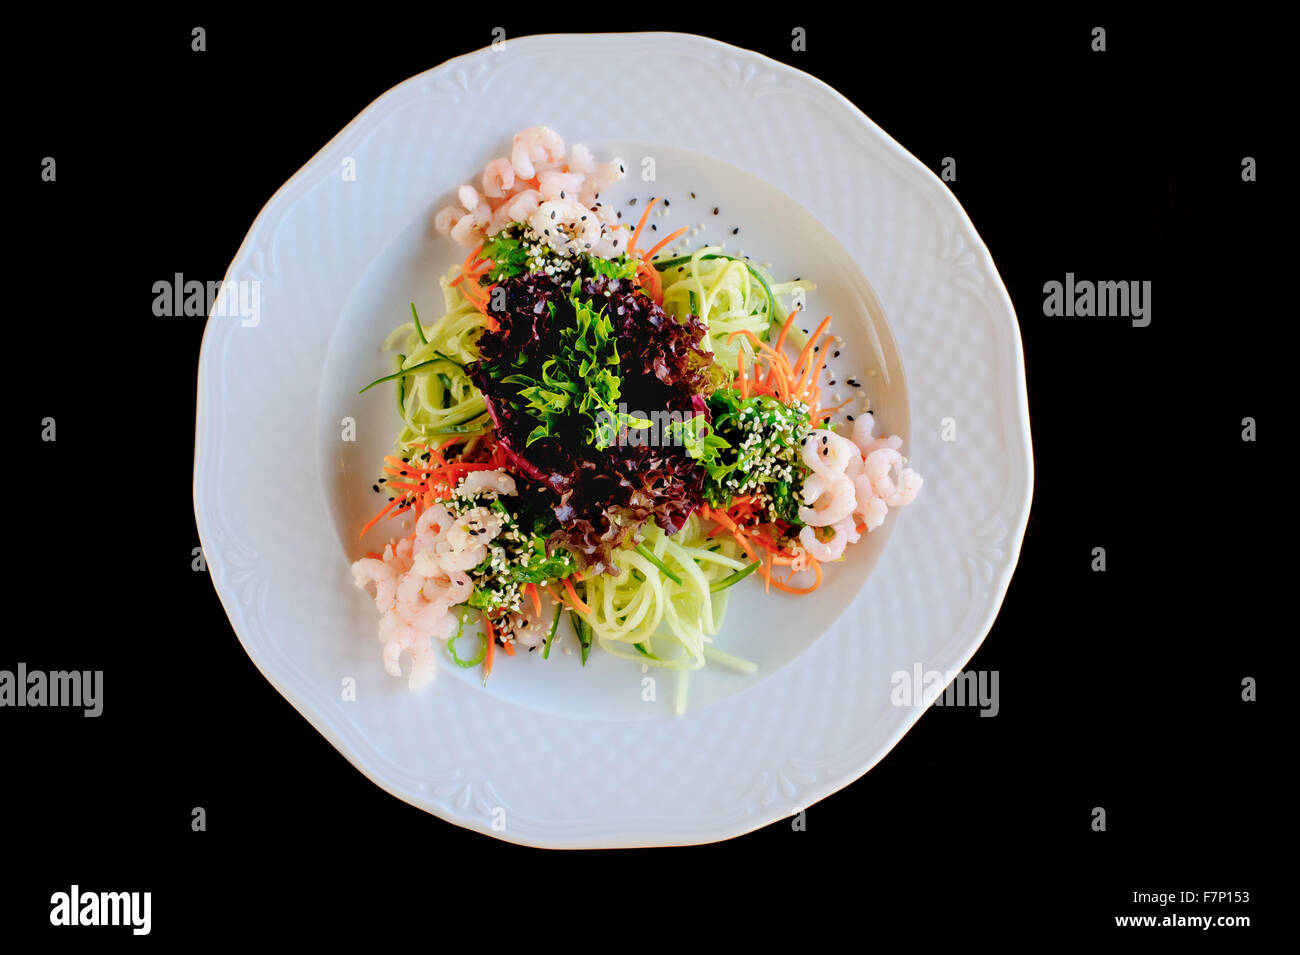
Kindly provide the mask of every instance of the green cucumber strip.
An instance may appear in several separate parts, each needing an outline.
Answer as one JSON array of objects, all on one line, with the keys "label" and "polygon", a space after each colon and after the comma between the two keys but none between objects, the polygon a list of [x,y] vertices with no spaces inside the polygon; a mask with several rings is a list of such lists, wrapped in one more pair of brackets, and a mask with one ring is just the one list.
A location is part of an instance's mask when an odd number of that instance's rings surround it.
[{"label": "green cucumber strip", "polygon": [[755,561],[746,567],[714,583],[710,587],[710,592],[715,593],[726,589],[753,573],[760,565],[761,561]]},{"label": "green cucumber strip", "polygon": [[682,579],[675,574],[672,570],[647,548],[643,544],[639,543],[634,548],[637,553],[644,557],[659,568],[666,576],[680,586],[683,585]]},{"label": "green cucumber strip", "polygon": [[413,318],[413,322],[421,343],[427,345],[427,339],[425,335],[414,304],[412,301],[411,306],[411,310]]},{"label": "green cucumber strip", "polygon": [[359,394],[363,393],[376,385],[389,381],[404,377],[422,368],[435,364],[440,361],[450,360],[440,356],[417,364],[389,375],[384,376],[373,381],[358,392]]},{"label": "green cucumber strip", "polygon": [[[776,300],[766,279],[750,264],[741,259],[721,253],[709,253],[700,257],[701,260],[722,258],[741,262],[763,288],[767,301],[769,322],[778,324],[785,319],[777,317],[776,310]],[[652,263],[655,268],[661,272],[669,268],[688,263],[694,256],[690,254]]]},{"label": "green cucumber strip", "polygon": [[590,628],[576,611],[570,610],[569,614],[575,630],[576,635],[582,647],[582,663],[585,667],[590,650],[592,639]]},{"label": "green cucumber strip", "polygon": [[547,638],[545,642],[543,653],[542,655],[543,659],[549,659],[549,652],[552,642],[556,635],[562,611],[562,607],[557,605],[551,627]]}]

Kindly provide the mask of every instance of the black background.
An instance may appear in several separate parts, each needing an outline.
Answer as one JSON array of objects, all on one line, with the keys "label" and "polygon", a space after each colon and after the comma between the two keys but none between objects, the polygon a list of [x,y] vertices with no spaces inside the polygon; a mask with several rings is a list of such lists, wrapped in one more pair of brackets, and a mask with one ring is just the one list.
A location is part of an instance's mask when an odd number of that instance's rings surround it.
[{"label": "black background", "polygon": [[[1295,626],[1272,611],[1290,566],[1288,485],[1276,456],[1289,424],[1275,394],[1291,378],[1279,289],[1291,276],[1269,224],[1291,207],[1277,128],[1293,121],[1281,104],[1280,27],[1262,20],[1156,23],[1110,13],[997,20],[953,18],[931,10],[899,23],[863,11],[832,16],[649,13],[624,16],[596,7],[555,19],[312,13],[297,23],[210,13],[65,22],[56,13],[12,27],[6,43],[14,135],[3,155],[15,208],[6,345],[13,443],[6,470],[11,608],[0,667],[104,669],[105,715],[34,709],[0,710],[6,871],[0,909],[5,932],[48,931],[49,895],[70,886],[153,891],[154,938],[249,935],[260,923],[291,935],[438,942],[433,925],[456,925],[492,945],[517,921],[531,933],[622,929],[612,940],[669,930],[683,939],[680,914],[717,933],[785,925],[900,930],[914,937],[1119,932],[1112,916],[1161,910],[1131,904],[1133,891],[1250,890],[1250,906],[1200,910],[1266,919],[1281,840],[1280,649]],[[754,49],[827,80],[929,167],[957,158],[955,192],[991,250],[1017,308],[1025,349],[1036,464],[1035,502],[1018,569],[999,618],[969,668],[1000,671],[1001,713],[989,720],[972,708],[933,709],[867,777],[809,809],[804,833],[783,822],[724,844],[682,849],[564,853],[518,848],[456,828],[390,797],[349,766],[256,671],[233,634],[206,574],[193,573],[192,446],[200,320],[154,318],[151,283],[173,275],[219,280],[265,200],[368,103],[401,80],[489,42],[497,24],[514,36],[560,28],[687,30]],[[1151,324],[1043,317],[1042,284],[1070,271],[1082,278],[1153,281]],[[65,930],[84,944],[126,930]],[[1259,442],[1240,440],[1242,417],[1259,420]],[[191,27],[207,28],[207,53],[190,51]],[[57,158],[58,182],[40,182],[42,157]],[[190,831],[191,807],[207,809],[208,832]],[[789,49],[792,27],[808,29],[807,53]],[[1242,157],[1256,157],[1260,181],[1242,182]],[[1259,680],[1259,702],[1241,701],[1243,677]],[[1091,52],[1091,27],[1106,27],[1108,51]],[[58,442],[39,440],[44,416],[57,418]],[[1108,572],[1089,570],[1095,546],[1107,548]],[[1108,831],[1091,831],[1092,807],[1106,808]]]}]

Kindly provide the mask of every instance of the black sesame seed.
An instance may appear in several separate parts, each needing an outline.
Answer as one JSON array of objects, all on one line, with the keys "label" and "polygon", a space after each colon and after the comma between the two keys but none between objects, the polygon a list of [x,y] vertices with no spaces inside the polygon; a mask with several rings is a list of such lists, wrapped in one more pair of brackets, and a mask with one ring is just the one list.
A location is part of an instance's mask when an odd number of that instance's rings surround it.
[{"label": "black sesame seed", "polygon": [[652,222],[651,227],[652,231],[657,231],[657,226],[653,223]]},{"label": "black sesame seed", "polygon": [[637,201],[638,200],[634,197],[634,198],[630,199],[628,203],[629,206],[635,205]]},{"label": "black sesame seed", "polygon": [[739,230],[738,226],[737,228],[733,228],[732,233],[734,235],[738,234]]},{"label": "black sesame seed", "polygon": [[833,355],[833,357],[837,358],[840,356],[841,352],[838,350],[836,350]]},{"label": "black sesame seed", "polygon": [[560,198],[563,199],[565,198],[565,192],[563,189],[560,194]]},{"label": "black sesame seed", "polygon": [[666,198],[664,200],[664,206],[667,207],[670,205],[670,201]]},{"label": "black sesame seed", "polygon": [[693,192],[689,192],[690,198],[695,199],[697,195]]},{"label": "black sesame seed", "polygon": [[557,213],[554,209],[549,217],[553,220],[556,219]]},{"label": "black sesame seed", "polygon": [[847,420],[851,422],[855,420],[853,415],[846,415]]},{"label": "black sesame seed", "polygon": [[372,486],[374,491],[374,492],[378,493],[380,490],[377,484],[376,484]]},{"label": "black sesame seed", "polygon": [[719,214],[719,208],[715,207],[713,210],[712,214],[716,216],[717,215]]}]

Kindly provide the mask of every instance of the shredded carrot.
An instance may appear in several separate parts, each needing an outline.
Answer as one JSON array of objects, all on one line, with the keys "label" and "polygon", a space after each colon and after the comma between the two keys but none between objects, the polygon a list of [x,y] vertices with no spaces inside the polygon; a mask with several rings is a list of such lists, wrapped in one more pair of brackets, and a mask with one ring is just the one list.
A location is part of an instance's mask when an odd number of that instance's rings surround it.
[{"label": "shredded carrot", "polygon": [[786,337],[793,324],[794,319],[801,309],[796,308],[792,311],[783,325],[780,333],[775,344],[774,350],[780,354],[786,338]]},{"label": "shredded carrot", "polygon": [[689,230],[689,226],[683,226],[663,239],[648,251],[643,254],[643,259],[648,262],[662,249],[683,234]]},{"label": "shredded carrot", "polygon": [[785,581],[773,578],[772,583],[779,589],[791,594],[802,595],[808,594],[818,589],[822,582],[822,570],[819,562],[809,556],[808,560],[809,568],[815,573],[816,579],[814,583],[806,587],[794,587]]},{"label": "shredded carrot", "polygon": [[579,598],[573,585],[571,578],[567,576],[562,580],[574,608],[584,614],[590,614],[592,609]]},{"label": "shredded carrot", "polygon": [[480,242],[469,254],[465,259],[462,266],[461,273],[452,280],[448,285],[456,286],[473,271],[478,256],[482,249],[484,243]]},{"label": "shredded carrot", "polygon": [[389,502],[383,509],[362,528],[359,537],[363,537],[390,509],[397,505],[398,501],[394,500]]},{"label": "shredded carrot", "polygon": [[658,270],[644,260],[637,264],[636,274],[642,287],[658,305],[662,305],[663,301],[662,282]]},{"label": "shredded carrot", "polygon": [[659,201],[659,197],[654,197],[646,206],[631,239],[627,250],[628,254],[640,255],[636,248],[641,233],[648,219],[653,206]]},{"label": "shredded carrot", "polygon": [[795,375],[801,378],[800,371],[804,367],[804,363],[810,359],[817,341],[830,323],[832,317],[828,316],[818,325],[816,330],[810,338],[793,366],[793,371]]},{"label": "shredded carrot", "polygon": [[530,582],[527,586],[526,591],[531,598],[536,613],[540,618],[542,611],[540,597],[537,586]]},{"label": "shredded carrot", "polygon": [[749,380],[744,368],[744,356],[743,351],[738,351],[737,358],[737,378],[742,399],[748,399],[749,395]]},{"label": "shredded carrot", "polygon": [[567,600],[556,588],[548,586],[546,589],[549,596],[558,604],[569,609],[573,609],[571,604]]}]

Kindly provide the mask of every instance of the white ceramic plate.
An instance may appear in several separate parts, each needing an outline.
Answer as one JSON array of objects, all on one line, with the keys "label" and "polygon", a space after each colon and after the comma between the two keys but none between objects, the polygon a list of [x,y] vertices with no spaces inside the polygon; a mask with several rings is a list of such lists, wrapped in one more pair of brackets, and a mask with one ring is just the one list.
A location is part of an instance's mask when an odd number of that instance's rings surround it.
[{"label": "white ceramic plate", "polygon": [[[890,704],[895,671],[957,671],[967,662],[992,623],[1013,569],[1028,514],[1032,476],[1022,354],[1013,310],[984,246],[945,186],[837,93],[807,75],[750,52],[689,35],[650,34],[527,37],[448,62],[387,92],[338,135],[266,204],[230,268],[227,282],[261,283],[257,325],[215,315],[209,320],[200,361],[195,486],[196,514],[210,572],[236,632],[262,673],[360,770],[391,793],[457,824],[518,843],[562,847],[680,844],[729,838],[798,811],[861,776],[899,740],[924,708]],[[436,279],[460,253],[430,229],[431,214],[518,130],[536,123],[627,161],[632,177],[602,200],[667,194],[674,203],[660,230],[704,222],[698,241],[724,241],[785,275],[813,278],[809,317],[832,313],[842,338],[841,374],[860,377],[886,430],[905,435],[911,463],[927,478],[921,497],[849,553],[813,599],[738,590],[717,646],[760,663],[754,678],[711,669],[691,677],[689,712],[670,716],[674,679],[659,676],[650,701],[640,667],[595,653],[585,669],[574,655],[503,657],[485,689],[472,672],[445,666],[432,690],[417,695],[382,670],[373,604],[351,584],[348,564],[362,549],[355,534],[379,501],[369,487],[397,426],[391,393],[356,389],[389,368],[377,345],[415,300],[427,322],[438,313]],[[583,61],[599,83],[555,86],[530,81],[557,61]],[[288,460],[322,479],[277,486],[269,464]],[[643,95],[666,74],[693,94],[671,100]],[[654,159],[655,182],[639,181],[646,157]],[[344,440],[345,419],[355,422],[355,440]]]}]

